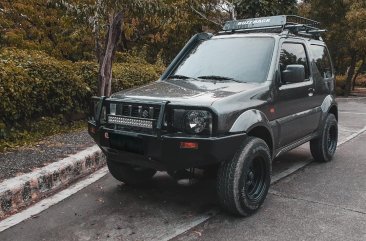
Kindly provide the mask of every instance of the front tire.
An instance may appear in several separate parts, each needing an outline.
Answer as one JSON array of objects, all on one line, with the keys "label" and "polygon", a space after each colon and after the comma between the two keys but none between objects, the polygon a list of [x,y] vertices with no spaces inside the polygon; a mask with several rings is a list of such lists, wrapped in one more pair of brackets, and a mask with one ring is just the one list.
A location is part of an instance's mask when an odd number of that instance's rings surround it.
[{"label": "front tire", "polygon": [[109,160],[107,160],[107,165],[110,172],[113,177],[119,181],[131,186],[140,186],[145,184],[148,183],[155,174],[157,171],[153,169],[137,167],[131,166],[133,165],[119,163]]},{"label": "front tire", "polygon": [[258,210],[263,203],[267,195],[270,184],[271,164],[271,160],[270,151],[266,143],[261,139],[252,137],[248,137],[244,142],[241,149],[239,150],[231,161],[224,162],[219,169],[217,181],[217,192],[221,206],[230,213],[241,216],[249,216]]},{"label": "front tire", "polygon": [[337,147],[338,135],[338,124],[336,118],[333,114],[328,114],[328,115],[325,121],[323,128],[319,137],[310,141],[310,149],[313,157],[315,161],[322,162],[327,162],[331,161],[335,153]]}]

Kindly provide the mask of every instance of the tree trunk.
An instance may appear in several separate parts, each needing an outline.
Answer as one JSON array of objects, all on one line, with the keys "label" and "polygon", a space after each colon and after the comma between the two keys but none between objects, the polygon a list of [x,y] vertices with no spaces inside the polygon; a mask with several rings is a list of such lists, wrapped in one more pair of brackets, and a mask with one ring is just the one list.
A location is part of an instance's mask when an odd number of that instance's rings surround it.
[{"label": "tree trunk", "polygon": [[101,49],[102,48],[100,42],[100,22],[99,22],[101,7],[101,0],[97,0],[96,5],[96,9],[94,17],[93,30],[94,37],[95,41],[95,53],[99,66],[103,58],[103,55]]},{"label": "tree trunk", "polygon": [[228,6],[229,7],[230,19],[232,20],[236,20],[237,15],[235,6],[232,2],[226,1],[225,2]]},{"label": "tree trunk", "polygon": [[127,51],[128,49],[128,45],[126,36],[124,32],[122,31],[121,37],[122,39],[122,47],[123,51]]},{"label": "tree trunk", "polygon": [[366,66],[365,58],[363,58],[362,63],[354,76],[352,82],[352,90],[355,90],[356,82],[356,80],[359,75]]},{"label": "tree trunk", "polygon": [[109,27],[106,38],[106,42],[103,56],[102,57],[102,61],[100,61],[99,80],[99,96],[105,96],[109,97],[111,94],[112,69],[112,64],[116,49],[116,46],[121,36],[123,15],[121,11],[117,13],[111,13],[109,20]]},{"label": "tree trunk", "polygon": [[349,96],[349,95],[351,91],[352,79],[354,75],[357,59],[357,53],[354,51],[352,51],[351,54],[351,63],[349,69],[347,73],[346,86],[346,91],[345,93],[346,97]]},{"label": "tree trunk", "polygon": [[257,14],[256,8],[252,8],[251,13],[251,18],[256,18],[256,14]]}]

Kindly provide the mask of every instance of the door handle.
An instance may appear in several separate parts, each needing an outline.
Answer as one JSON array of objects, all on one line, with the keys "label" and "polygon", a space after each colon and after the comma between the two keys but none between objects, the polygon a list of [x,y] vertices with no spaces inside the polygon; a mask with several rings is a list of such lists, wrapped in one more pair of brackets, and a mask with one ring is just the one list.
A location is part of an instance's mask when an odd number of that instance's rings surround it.
[{"label": "door handle", "polygon": [[312,97],[314,95],[315,89],[314,88],[310,88],[309,87],[308,92],[309,97]]}]

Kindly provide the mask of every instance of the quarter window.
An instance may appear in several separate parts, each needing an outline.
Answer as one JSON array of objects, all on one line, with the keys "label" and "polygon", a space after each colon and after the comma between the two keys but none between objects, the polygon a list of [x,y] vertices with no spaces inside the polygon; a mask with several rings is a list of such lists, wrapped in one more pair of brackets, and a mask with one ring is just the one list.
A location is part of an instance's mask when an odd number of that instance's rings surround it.
[{"label": "quarter window", "polygon": [[331,78],[333,75],[332,71],[332,67],[330,58],[329,53],[326,47],[318,45],[311,45],[311,51],[314,58],[315,63],[319,71],[323,78]]},{"label": "quarter window", "polygon": [[284,43],[282,46],[280,57],[280,70],[281,72],[285,70],[286,70],[287,66],[290,65],[303,65],[305,69],[305,80],[308,80],[310,77],[310,73],[307,55],[305,50],[305,46],[303,44],[295,43]]}]

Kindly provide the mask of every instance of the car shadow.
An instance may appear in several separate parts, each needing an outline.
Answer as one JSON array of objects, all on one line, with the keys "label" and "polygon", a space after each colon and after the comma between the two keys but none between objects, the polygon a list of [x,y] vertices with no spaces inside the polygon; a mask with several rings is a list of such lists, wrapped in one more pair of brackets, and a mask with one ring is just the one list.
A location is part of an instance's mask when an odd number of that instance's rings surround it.
[{"label": "car shadow", "polygon": [[[193,216],[209,212],[214,209],[219,209],[219,205],[216,193],[216,180],[213,178],[209,179],[205,178],[199,178],[196,183],[189,185],[179,185],[176,180],[172,178],[165,172],[158,172],[148,184],[142,187],[131,187],[117,181],[112,185],[110,192],[105,193],[105,200],[110,200],[112,206],[117,205],[125,213],[132,209],[135,212],[143,207],[141,211],[153,215],[157,212],[164,213],[179,213],[184,215]],[[311,158],[310,151],[305,147],[301,147],[282,155],[274,160],[273,165],[273,175],[288,169],[300,162]],[[123,203],[122,208],[119,203]]]}]

